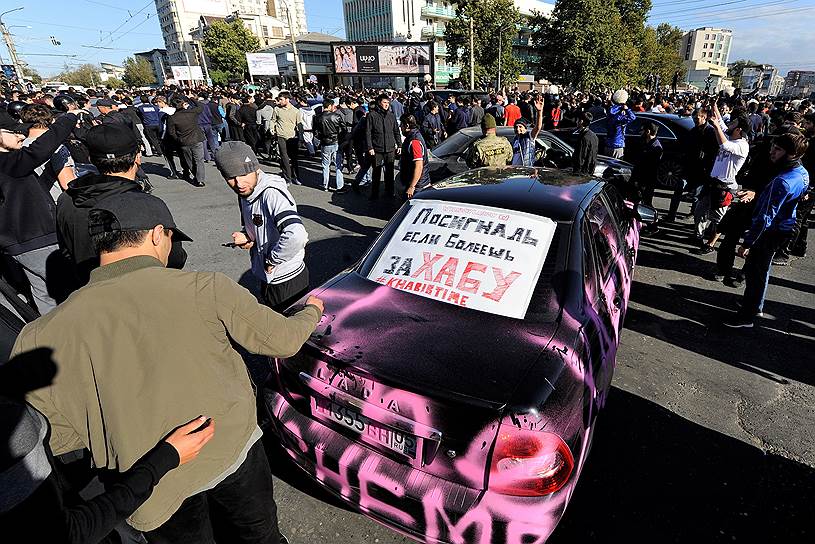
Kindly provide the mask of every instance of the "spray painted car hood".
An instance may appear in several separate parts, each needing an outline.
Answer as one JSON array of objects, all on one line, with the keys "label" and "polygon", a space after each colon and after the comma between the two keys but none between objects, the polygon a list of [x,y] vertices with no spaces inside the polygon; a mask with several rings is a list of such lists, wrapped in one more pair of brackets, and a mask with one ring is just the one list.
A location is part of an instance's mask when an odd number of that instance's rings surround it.
[{"label": "spray painted car hood", "polygon": [[[352,366],[391,386],[421,392],[431,397],[442,398],[458,397],[465,402],[500,408],[509,403],[529,367],[539,358],[557,329],[556,321],[531,324],[523,320],[508,318],[439,302],[379,284],[351,271],[338,276],[321,291],[315,292],[325,303],[324,316],[308,343],[308,350],[319,349],[326,359]],[[547,357],[544,374],[554,379],[562,370],[562,364]]]}]

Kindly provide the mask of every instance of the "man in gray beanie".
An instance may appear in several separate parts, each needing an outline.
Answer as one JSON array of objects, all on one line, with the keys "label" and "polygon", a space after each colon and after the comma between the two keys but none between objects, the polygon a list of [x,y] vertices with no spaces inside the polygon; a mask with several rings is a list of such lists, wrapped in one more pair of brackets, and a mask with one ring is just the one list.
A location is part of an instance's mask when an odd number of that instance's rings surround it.
[{"label": "man in gray beanie", "polygon": [[261,171],[259,162],[254,152],[246,143],[231,140],[222,144],[215,156],[216,165],[230,187],[239,197],[243,229],[232,234],[234,247],[250,250],[252,272],[261,283],[262,301],[276,311],[282,311],[306,292],[309,284],[309,274],[304,262],[305,246],[309,238],[298,212],[294,199],[288,190],[286,182],[282,177]]}]

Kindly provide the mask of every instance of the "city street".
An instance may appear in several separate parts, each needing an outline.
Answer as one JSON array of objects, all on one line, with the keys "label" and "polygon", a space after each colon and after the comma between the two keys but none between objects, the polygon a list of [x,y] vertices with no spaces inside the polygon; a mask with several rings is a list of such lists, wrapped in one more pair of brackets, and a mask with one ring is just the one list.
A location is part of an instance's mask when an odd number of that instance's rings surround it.
[{"label": "city street", "polygon": [[[812,515],[815,502],[815,439],[812,408],[815,404],[815,297],[813,256],[773,270],[761,328],[731,331],[719,326],[728,310],[734,310],[742,292],[702,278],[713,269],[715,254],[702,257],[689,253],[690,222],[686,220],[642,239],[611,395],[599,418],[593,448],[568,510],[550,542],[606,542],[649,539],[658,542],[800,542],[813,541]],[[303,165],[305,186],[291,188],[310,237],[305,257],[315,286],[356,262],[378,233],[397,204],[381,201],[372,206],[364,195],[319,192],[318,160],[305,160]],[[167,202],[179,226],[196,241],[185,246],[189,255],[186,269],[220,271],[253,289],[248,252],[221,247],[241,225],[235,197],[212,165],[208,165],[207,186],[201,189],[162,176],[168,172],[160,158],[147,158],[144,164],[158,195]],[[410,541],[344,507],[321,493],[276,451],[269,441],[281,527],[293,544],[377,543],[388,544]],[[668,201],[658,197],[657,205],[663,209]]]}]

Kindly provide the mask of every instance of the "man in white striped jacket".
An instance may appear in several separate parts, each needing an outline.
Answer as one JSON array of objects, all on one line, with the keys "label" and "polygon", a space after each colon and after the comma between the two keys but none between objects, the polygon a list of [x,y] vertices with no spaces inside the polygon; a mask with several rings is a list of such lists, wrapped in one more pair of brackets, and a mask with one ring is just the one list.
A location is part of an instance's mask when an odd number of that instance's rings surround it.
[{"label": "man in white striped jacket", "polygon": [[264,302],[276,311],[282,311],[308,291],[309,277],[304,261],[305,246],[309,238],[298,212],[294,199],[288,190],[286,182],[282,177],[261,171],[258,160],[253,150],[244,142],[232,141],[223,144],[216,154],[215,163],[229,186],[239,197],[243,229],[232,234],[234,247],[250,250],[252,272],[261,283],[261,291]]}]

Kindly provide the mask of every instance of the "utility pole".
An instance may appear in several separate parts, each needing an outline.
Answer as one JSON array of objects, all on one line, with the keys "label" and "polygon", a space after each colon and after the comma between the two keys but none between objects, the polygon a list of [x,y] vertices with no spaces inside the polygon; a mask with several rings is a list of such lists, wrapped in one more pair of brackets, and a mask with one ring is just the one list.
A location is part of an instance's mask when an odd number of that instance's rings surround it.
[{"label": "utility pole", "polygon": [[502,64],[501,66],[502,58],[502,30],[499,26],[499,47],[498,66],[497,85],[496,92],[500,92],[501,88],[501,70]]},{"label": "utility pole", "polygon": [[24,9],[24,7],[17,8],[0,13],[0,32],[2,32],[4,40],[8,49],[10,58],[17,76],[19,85],[23,85],[24,81],[24,74],[18,58],[12,37],[6,26],[2,21],[2,16],[12,12],[18,11]]},{"label": "utility pole", "polygon": [[469,31],[470,75],[470,90],[475,91],[474,64],[474,25],[472,15],[469,19]]},{"label": "utility pole", "polygon": [[299,86],[302,87],[304,83],[303,76],[296,44],[295,34],[292,23],[291,12],[288,2],[284,1],[284,5],[286,9],[287,19],[289,28],[294,60],[298,79]]}]

